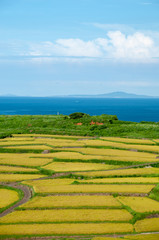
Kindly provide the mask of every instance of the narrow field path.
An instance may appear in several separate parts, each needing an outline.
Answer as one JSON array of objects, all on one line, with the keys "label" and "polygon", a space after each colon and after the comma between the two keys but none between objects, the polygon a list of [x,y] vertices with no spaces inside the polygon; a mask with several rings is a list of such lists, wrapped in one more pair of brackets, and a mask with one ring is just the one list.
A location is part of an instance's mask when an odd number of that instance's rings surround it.
[{"label": "narrow field path", "polygon": [[21,190],[22,191],[24,195],[22,199],[7,209],[1,213],[0,212],[0,217],[2,217],[12,212],[13,210],[14,212],[14,209],[27,202],[32,196],[32,190],[27,186],[23,185],[19,185],[19,184],[15,182],[13,183],[0,183],[0,185],[6,187],[10,187]]}]

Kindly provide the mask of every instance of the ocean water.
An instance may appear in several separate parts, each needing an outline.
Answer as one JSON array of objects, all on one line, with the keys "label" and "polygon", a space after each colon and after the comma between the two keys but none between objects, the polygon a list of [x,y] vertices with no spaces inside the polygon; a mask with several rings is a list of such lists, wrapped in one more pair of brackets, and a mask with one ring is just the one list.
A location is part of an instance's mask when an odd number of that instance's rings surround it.
[{"label": "ocean water", "polygon": [[112,99],[104,98],[106,99],[98,98],[40,98],[36,97],[32,98],[22,97],[0,97],[0,115],[42,115],[61,114],[68,115],[74,112],[83,112],[91,115],[95,115],[108,114],[117,115],[118,119],[128,121],[140,122],[141,121],[150,121],[159,122],[159,99],[155,98],[151,99],[152,98],[144,99]]}]

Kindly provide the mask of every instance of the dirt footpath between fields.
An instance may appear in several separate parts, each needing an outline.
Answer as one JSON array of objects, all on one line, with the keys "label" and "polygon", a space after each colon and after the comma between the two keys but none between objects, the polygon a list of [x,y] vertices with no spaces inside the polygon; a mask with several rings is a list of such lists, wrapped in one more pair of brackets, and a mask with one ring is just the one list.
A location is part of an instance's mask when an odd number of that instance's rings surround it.
[{"label": "dirt footpath between fields", "polygon": [[0,217],[2,217],[12,212],[13,210],[14,212],[14,209],[25,203],[29,201],[29,200],[32,196],[32,189],[25,185],[21,185],[17,183],[13,182],[15,183],[1,183],[0,181],[0,185],[6,187],[10,187],[21,190],[22,191],[24,195],[22,199],[7,209],[1,213],[0,212]]}]

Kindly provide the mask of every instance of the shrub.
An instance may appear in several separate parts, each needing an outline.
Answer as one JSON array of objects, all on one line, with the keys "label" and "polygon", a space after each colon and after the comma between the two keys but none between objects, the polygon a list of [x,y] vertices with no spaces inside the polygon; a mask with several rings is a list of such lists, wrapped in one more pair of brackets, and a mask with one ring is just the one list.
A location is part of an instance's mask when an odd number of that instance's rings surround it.
[{"label": "shrub", "polygon": [[90,116],[86,114],[81,112],[76,112],[74,113],[73,113],[69,115],[70,119],[77,119],[81,118],[86,115],[88,116]]}]

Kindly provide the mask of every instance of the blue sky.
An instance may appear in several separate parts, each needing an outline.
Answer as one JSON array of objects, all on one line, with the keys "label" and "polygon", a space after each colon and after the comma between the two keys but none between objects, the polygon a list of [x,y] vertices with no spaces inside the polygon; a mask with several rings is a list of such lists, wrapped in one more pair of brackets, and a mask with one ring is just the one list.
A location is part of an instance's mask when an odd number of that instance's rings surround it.
[{"label": "blue sky", "polygon": [[23,96],[46,96],[76,94],[101,94],[116,91],[122,91],[155,96],[159,95],[159,5],[159,0],[47,0],[0,0],[0,80],[1,82],[0,95],[11,94]]}]

